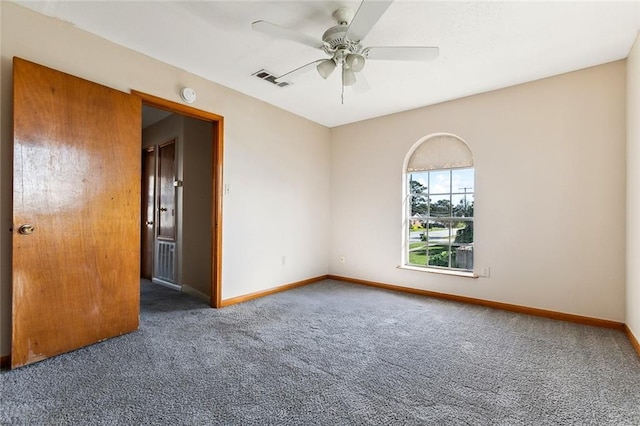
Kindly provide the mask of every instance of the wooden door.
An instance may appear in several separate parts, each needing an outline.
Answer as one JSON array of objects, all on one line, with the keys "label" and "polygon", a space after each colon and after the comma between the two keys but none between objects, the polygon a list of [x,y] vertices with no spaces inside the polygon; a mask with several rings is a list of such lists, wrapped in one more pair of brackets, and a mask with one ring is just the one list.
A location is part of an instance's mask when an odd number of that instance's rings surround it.
[{"label": "wooden door", "polygon": [[14,57],[14,116],[12,348],[11,359],[12,369],[137,329],[139,316],[140,238],[140,179],[141,103],[139,98]]},{"label": "wooden door", "polygon": [[176,187],[173,185],[176,180],[176,146],[175,139],[159,146],[158,153],[158,239],[169,241],[175,241],[176,237]]},{"label": "wooden door", "polygon": [[155,183],[156,165],[155,150],[153,146],[144,150],[143,154],[142,169],[142,201],[141,205],[142,209],[141,226],[141,277],[151,280],[153,275],[154,246],[155,228]]}]

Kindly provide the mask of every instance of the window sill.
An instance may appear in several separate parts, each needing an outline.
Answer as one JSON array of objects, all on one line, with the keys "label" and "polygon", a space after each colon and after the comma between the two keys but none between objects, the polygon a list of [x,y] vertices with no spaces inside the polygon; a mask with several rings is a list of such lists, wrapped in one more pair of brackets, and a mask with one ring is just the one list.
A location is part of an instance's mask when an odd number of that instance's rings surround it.
[{"label": "window sill", "polygon": [[421,272],[433,273],[437,274],[446,275],[456,276],[470,278],[477,278],[480,276],[472,272],[458,271],[441,269],[437,268],[432,268],[418,267],[407,265],[399,265],[396,269],[402,269]]}]

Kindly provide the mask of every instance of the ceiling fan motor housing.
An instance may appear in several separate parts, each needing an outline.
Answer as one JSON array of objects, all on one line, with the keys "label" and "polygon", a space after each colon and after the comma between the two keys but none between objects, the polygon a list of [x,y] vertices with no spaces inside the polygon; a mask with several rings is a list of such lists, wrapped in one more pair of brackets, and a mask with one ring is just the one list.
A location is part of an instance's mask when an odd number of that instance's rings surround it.
[{"label": "ceiling fan motor housing", "polygon": [[331,48],[335,49],[339,47],[345,43],[344,36],[349,26],[343,25],[337,25],[330,28],[323,34],[322,39],[324,42],[328,44]]},{"label": "ceiling fan motor housing", "polygon": [[361,47],[359,43],[351,41],[344,37],[348,29],[348,25],[337,25],[330,28],[323,34],[322,39],[328,47],[326,50],[328,54],[342,49],[347,50],[350,52],[357,52]]}]

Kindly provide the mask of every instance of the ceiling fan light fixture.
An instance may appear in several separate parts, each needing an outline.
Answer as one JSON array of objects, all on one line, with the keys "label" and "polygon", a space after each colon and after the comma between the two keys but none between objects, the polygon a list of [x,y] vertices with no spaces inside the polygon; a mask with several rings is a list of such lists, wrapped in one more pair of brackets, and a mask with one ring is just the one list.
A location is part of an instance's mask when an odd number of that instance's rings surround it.
[{"label": "ceiling fan light fixture", "polygon": [[318,64],[317,66],[317,70],[320,75],[323,79],[327,79],[333,72],[336,67],[336,65],[333,59],[326,59]]},{"label": "ceiling fan light fixture", "polygon": [[353,72],[360,72],[364,68],[365,64],[365,58],[363,55],[356,53],[351,53],[347,55],[345,62]]},{"label": "ceiling fan light fixture", "polygon": [[343,71],[343,85],[346,86],[350,86],[355,84],[356,82],[356,77],[354,71],[344,66]]}]

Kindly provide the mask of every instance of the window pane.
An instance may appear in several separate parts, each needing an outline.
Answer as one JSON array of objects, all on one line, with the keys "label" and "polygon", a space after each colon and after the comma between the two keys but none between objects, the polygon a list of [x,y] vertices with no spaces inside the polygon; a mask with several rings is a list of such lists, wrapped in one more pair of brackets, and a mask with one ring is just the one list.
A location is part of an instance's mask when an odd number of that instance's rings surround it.
[{"label": "window pane", "polygon": [[451,256],[451,267],[454,268],[468,270],[473,270],[473,245],[462,245],[460,246],[453,246]]},{"label": "window pane", "polygon": [[473,217],[474,205],[474,198],[473,194],[457,194],[452,196],[453,217]]},{"label": "window pane", "polygon": [[451,192],[450,180],[451,174],[451,170],[444,170],[442,171],[434,171],[430,172],[429,177],[429,183],[430,187],[429,190],[430,194],[447,194]]},{"label": "window pane", "polygon": [[423,266],[427,265],[426,261],[427,257],[426,252],[426,243],[422,242],[423,243],[412,243],[409,249],[409,257],[408,255],[410,265]]},{"label": "window pane", "polygon": [[429,220],[428,225],[428,266],[449,267],[450,246],[452,238],[451,227],[451,222],[447,220],[437,221],[439,220]]},{"label": "window pane", "polygon": [[451,203],[449,195],[439,195],[433,196],[433,194],[430,198],[430,216],[435,217],[451,217]]},{"label": "window pane", "polygon": [[430,244],[451,244],[451,237],[450,222],[445,220],[441,221],[433,220],[428,220],[428,240]]},{"label": "window pane", "polygon": [[468,169],[456,169],[452,170],[452,192],[457,193],[474,193],[474,171],[473,167]]},{"label": "window pane", "polygon": [[449,260],[450,246],[447,245],[429,244],[428,266],[449,267]]},{"label": "window pane", "polygon": [[473,241],[474,237],[473,232],[473,221],[458,221],[453,223],[452,229],[453,245],[451,256],[451,267],[459,269],[469,270],[473,270]]},{"label": "window pane", "polygon": [[428,188],[428,172],[416,172],[410,174],[409,179],[409,191],[411,194],[420,193],[426,193]]},{"label": "window pane", "polygon": [[426,227],[426,221],[418,219],[411,219],[409,225],[409,242],[420,241],[426,241],[427,236],[426,233],[427,232]]},{"label": "window pane", "polygon": [[427,257],[426,252],[426,238],[427,240],[426,231],[426,223],[424,223],[424,228],[422,223],[417,224],[415,223],[410,223],[408,233],[409,237],[408,246],[408,263],[412,265],[425,266]]},{"label": "window pane", "polygon": [[410,213],[412,218],[417,217],[415,216],[422,217],[427,216],[428,212],[428,197],[423,195],[416,195],[410,197],[411,208]]},{"label": "window pane", "polygon": [[458,244],[472,244],[474,240],[473,233],[473,221],[460,221],[458,222],[454,222],[452,231],[453,243]]}]

